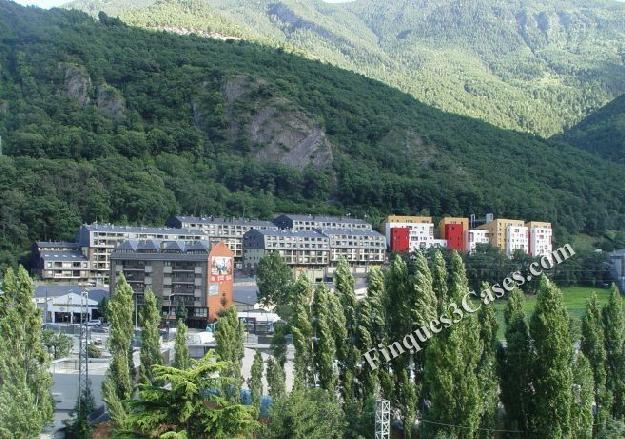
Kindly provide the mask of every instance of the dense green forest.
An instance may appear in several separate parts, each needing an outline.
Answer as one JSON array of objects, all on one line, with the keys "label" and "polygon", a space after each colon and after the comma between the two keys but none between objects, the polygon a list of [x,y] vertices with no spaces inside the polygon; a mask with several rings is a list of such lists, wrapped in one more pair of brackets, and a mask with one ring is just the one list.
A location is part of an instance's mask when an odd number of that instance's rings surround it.
[{"label": "dense green forest", "polygon": [[625,95],[617,98],[604,107],[593,113],[578,124],[565,132],[562,138],[571,143],[607,159],[621,163],[625,163]]},{"label": "dense green forest", "polygon": [[348,69],[385,82],[411,94],[421,101],[447,111],[479,118],[501,127],[550,136],[580,121],[585,115],[625,92],[625,5],[611,0],[474,0],[467,2],[444,0],[362,0],[341,4],[329,4],[319,0],[144,0],[137,2],[114,0],[77,0],[67,4],[95,15],[101,10],[133,25],[182,33],[194,32],[205,36],[242,38],[285,49]]},{"label": "dense green forest", "polygon": [[583,231],[594,235],[625,225],[625,169],[567,145],[497,128],[477,120],[448,114],[418,102],[414,98],[371,79],[274,49],[243,41],[223,41],[140,30],[101,14],[100,22],[81,12],[56,9],[49,12],[0,0],[0,125],[4,154],[0,159],[0,257],[3,264],[14,263],[36,239],[71,239],[80,222],[101,221],[160,224],[172,213],[235,215],[266,217],[277,211],[348,212],[375,220],[390,212],[404,213],[427,211],[434,216],[492,212],[498,215],[554,221],[559,235]]}]

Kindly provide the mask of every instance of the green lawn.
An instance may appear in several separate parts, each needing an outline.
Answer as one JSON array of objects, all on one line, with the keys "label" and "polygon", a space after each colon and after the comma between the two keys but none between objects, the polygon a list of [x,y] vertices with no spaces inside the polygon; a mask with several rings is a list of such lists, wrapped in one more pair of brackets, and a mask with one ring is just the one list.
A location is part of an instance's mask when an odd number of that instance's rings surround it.
[{"label": "green lawn", "polygon": [[[602,306],[607,303],[610,291],[610,288],[588,287],[575,286],[577,287],[561,287],[564,295],[564,299],[569,315],[577,322],[579,322],[585,311],[586,300],[591,296],[592,292],[596,292],[600,306]],[[505,328],[503,315],[503,311],[506,305],[506,301],[499,299],[495,303],[497,321],[499,325],[498,338],[503,340]],[[524,307],[526,314],[529,318],[535,307],[536,303],[536,295],[531,296],[526,296]]]}]

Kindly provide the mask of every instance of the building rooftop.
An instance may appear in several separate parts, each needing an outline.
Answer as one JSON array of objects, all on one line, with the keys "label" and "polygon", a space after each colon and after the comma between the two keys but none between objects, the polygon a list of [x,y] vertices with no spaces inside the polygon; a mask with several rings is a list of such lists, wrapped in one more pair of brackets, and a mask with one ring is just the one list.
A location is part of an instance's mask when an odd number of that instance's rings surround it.
[{"label": "building rooftop", "polygon": [[104,224],[88,224],[81,226],[81,229],[89,231],[108,232],[117,232],[140,233],[165,234],[189,235],[198,236],[205,236],[202,232],[194,230],[181,229],[162,227],[129,226],[124,225]]},{"label": "building rooftop", "polygon": [[[34,295],[34,299],[40,299],[60,297],[71,293],[80,294],[85,288],[78,285],[40,285],[35,288]],[[87,287],[88,297],[99,302],[102,298],[109,297],[109,288],[99,288]]]},{"label": "building rooftop", "polygon": [[276,219],[282,216],[286,217],[292,220],[299,221],[305,221],[328,222],[344,223],[357,224],[369,224],[369,223],[361,219],[351,217],[347,216],[335,216],[304,214],[283,214],[276,217]]},{"label": "building rooftop", "polygon": [[272,228],[276,227],[271,221],[259,220],[260,219],[237,218],[230,218],[209,216],[207,217],[183,216],[175,216],[175,219],[182,223],[214,224],[239,225],[246,226],[267,227]]},{"label": "building rooftop", "polygon": [[73,262],[78,261],[89,261],[80,251],[74,250],[61,251],[53,250],[39,252],[42,260],[66,261],[64,262],[71,261]]},{"label": "building rooftop", "polygon": [[333,235],[343,235],[362,236],[366,236],[379,238],[383,238],[385,236],[380,233],[374,230],[350,229],[322,229],[321,233],[328,236]]},{"label": "building rooftop", "polygon": [[247,233],[259,233],[265,236],[290,237],[302,237],[317,238],[317,237],[324,238],[328,237],[317,231],[304,231],[282,230],[275,230],[254,230]]},{"label": "building rooftop", "polygon": [[68,249],[77,249],[79,248],[78,244],[74,242],[60,241],[38,241],[34,244],[40,249],[55,249],[59,248]]},{"label": "building rooftop", "polygon": [[208,241],[200,240],[192,242],[188,242],[180,240],[167,240],[151,239],[149,240],[125,240],[114,250],[113,254],[124,254],[128,253],[149,254],[166,254],[170,253],[177,254],[209,254],[211,247]]}]

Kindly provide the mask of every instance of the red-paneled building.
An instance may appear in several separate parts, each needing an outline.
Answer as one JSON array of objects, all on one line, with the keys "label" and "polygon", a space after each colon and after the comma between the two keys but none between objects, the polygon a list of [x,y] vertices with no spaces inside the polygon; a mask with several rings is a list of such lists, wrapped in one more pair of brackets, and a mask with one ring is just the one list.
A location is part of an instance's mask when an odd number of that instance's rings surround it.
[{"label": "red-paneled building", "polygon": [[390,251],[397,253],[404,253],[410,251],[410,229],[407,227],[399,227],[397,228],[392,228],[390,231]]},{"label": "red-paneled building", "polygon": [[463,224],[446,224],[444,227],[444,237],[447,241],[447,247],[450,249],[454,249],[459,251],[463,251],[466,249],[465,242],[464,229]]}]

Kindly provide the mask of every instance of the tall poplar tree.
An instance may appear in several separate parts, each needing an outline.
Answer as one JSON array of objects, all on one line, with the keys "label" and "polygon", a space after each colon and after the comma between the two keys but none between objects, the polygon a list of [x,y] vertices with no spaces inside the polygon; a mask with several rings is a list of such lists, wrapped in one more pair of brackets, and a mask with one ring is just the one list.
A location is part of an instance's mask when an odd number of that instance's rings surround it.
[{"label": "tall poplar tree", "polygon": [[[380,345],[386,345],[388,337],[387,332],[387,326],[386,305],[387,299],[386,295],[384,274],[379,268],[374,268],[369,272],[367,294],[371,309],[371,324],[370,331],[372,338],[372,343],[371,348],[376,348]],[[389,365],[385,362],[380,364],[377,370],[377,375],[380,386],[379,387],[383,397],[388,400],[392,399],[393,388],[391,375],[389,371]],[[362,348],[362,352],[369,350]]]},{"label": "tall poplar tree", "polygon": [[42,333],[41,328],[42,322],[39,310],[32,301],[34,290],[32,282],[24,268],[20,267],[17,273],[11,269],[6,270],[1,288],[3,292],[0,296],[0,437],[10,437],[23,438],[38,437],[45,424],[53,419],[53,402],[51,394],[52,379],[48,370],[50,358],[41,342]]},{"label": "tall poplar tree", "polygon": [[615,419],[620,420],[625,419],[625,324],[623,313],[622,299],[616,287],[613,286],[608,303],[604,307],[602,311],[602,316],[605,339],[607,367],[606,368],[606,386],[612,398],[612,414]]},{"label": "tall poplar tree", "polygon": [[112,358],[103,383],[103,398],[107,405],[114,421],[119,424],[123,422],[124,415],[123,402],[131,397],[133,390],[132,376],[131,372],[133,368],[131,361],[131,346],[134,328],[132,319],[133,311],[133,291],[122,274],[118,279],[114,293],[110,299],[108,308],[109,312],[108,319],[110,326],[108,344]]},{"label": "tall poplar tree", "polygon": [[241,324],[238,319],[236,308],[231,305],[220,313],[217,323],[217,329],[215,334],[216,346],[216,351],[221,361],[228,363],[223,372],[225,377],[229,378],[230,382],[226,384],[224,391],[229,400],[234,401],[238,401],[240,397],[240,387],[243,381],[241,374],[241,362],[244,356],[243,335],[243,329]]},{"label": "tall poplar tree", "polygon": [[592,439],[593,435],[593,397],[594,393],[593,372],[590,364],[583,352],[579,352],[575,361],[573,369],[573,382],[571,406],[571,438],[576,439]]},{"label": "tall poplar tree", "polygon": [[140,351],[140,379],[144,382],[153,382],[153,365],[162,364],[162,356],[160,350],[160,340],[159,325],[161,319],[156,297],[151,289],[146,289],[144,296],[144,304],[141,310],[141,326],[142,330],[141,335],[142,343]]},{"label": "tall poplar tree", "polygon": [[299,388],[305,387],[314,383],[314,372],[312,367],[313,359],[313,328],[311,322],[311,312],[310,308],[313,294],[313,290],[309,280],[302,273],[297,280],[293,288],[294,293],[293,312],[291,324],[291,330],[293,337],[293,343],[295,351],[294,360],[294,387]]},{"label": "tall poplar tree", "polygon": [[264,364],[261,352],[256,349],[253,362],[251,369],[251,376],[248,383],[250,389],[252,401],[257,408],[260,407],[261,400],[263,393],[263,385],[262,380],[263,374]]},{"label": "tall poplar tree", "polygon": [[282,398],[286,394],[285,383],[285,377],[283,367],[279,363],[279,361],[275,360],[274,357],[270,357],[267,362],[267,375],[268,393],[274,400]]},{"label": "tall poplar tree", "polygon": [[182,318],[177,321],[177,327],[176,332],[174,350],[175,348],[174,367],[181,369],[186,369],[191,366],[191,362],[190,358],[188,345],[187,340],[187,327]]},{"label": "tall poplar tree", "polygon": [[530,332],[536,354],[536,358],[532,372],[532,383],[534,390],[534,402],[530,418],[531,422],[530,428],[534,436],[546,439],[559,439],[563,437],[568,437],[571,433],[571,421],[570,410],[572,399],[572,370],[571,365],[572,349],[567,312],[563,302],[562,294],[559,289],[548,280],[545,275],[540,281],[536,307],[530,321]]},{"label": "tall poplar tree", "polygon": [[[480,338],[480,328],[476,316],[465,314],[463,319],[451,327],[436,335],[429,341],[426,351],[426,364],[425,379],[431,405],[426,415],[427,420],[435,422],[424,426],[427,430],[428,437],[433,437],[440,431],[455,433],[463,437],[472,438],[477,435],[482,411],[482,400],[478,378],[475,373],[479,363],[482,349]],[[451,256],[448,296],[450,302],[460,304],[465,295],[469,292],[465,269],[461,258],[455,250]],[[450,424],[463,427],[442,427],[440,424]]]},{"label": "tall poplar tree", "polygon": [[440,308],[443,304],[447,304],[448,297],[447,270],[445,260],[440,250],[437,249],[434,253],[432,259],[431,264],[432,286],[439,303]]},{"label": "tall poplar tree", "polygon": [[501,400],[505,407],[507,428],[511,430],[519,430],[525,435],[529,434],[529,419],[532,401],[531,378],[531,372],[533,368],[534,357],[531,348],[531,339],[525,313],[523,307],[524,295],[519,289],[515,289],[509,294],[504,313],[506,347],[500,346],[497,355],[497,361]]},{"label": "tall poplar tree", "polygon": [[598,431],[603,430],[606,426],[607,421],[611,416],[611,402],[606,387],[606,363],[607,359],[605,345],[605,338],[604,331],[601,319],[601,312],[597,300],[596,294],[593,294],[586,304],[586,310],[581,322],[581,349],[589,363],[592,370],[594,386],[593,393],[597,408],[596,422]]},{"label": "tall poplar tree", "polygon": [[495,315],[495,311],[493,306],[482,306],[478,312],[478,318],[480,329],[480,339],[483,347],[476,372],[479,380],[480,392],[483,402],[483,409],[480,422],[480,436],[483,438],[489,438],[493,437],[493,433],[488,431],[495,429],[497,425],[498,395],[499,384],[497,373],[497,352],[499,345],[497,337],[498,326]]},{"label": "tall poplar tree", "polygon": [[313,325],[315,337],[315,346],[313,355],[315,367],[315,375],[318,381],[320,387],[333,393],[336,385],[336,375],[334,370],[335,350],[335,346],[334,335],[331,330],[330,323],[332,318],[329,300],[330,291],[323,283],[316,288],[312,310],[314,324]]}]

